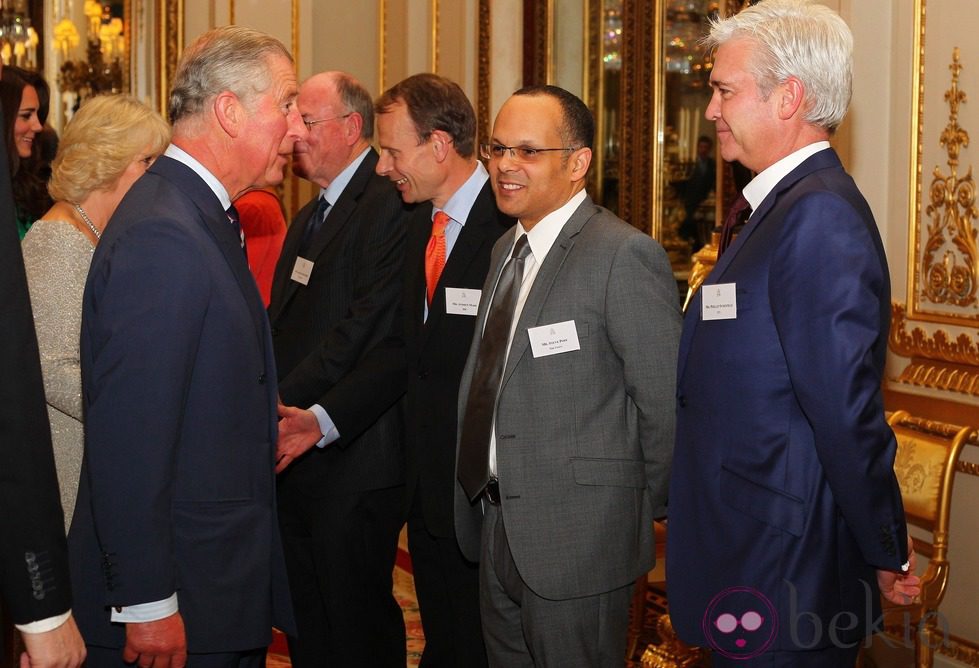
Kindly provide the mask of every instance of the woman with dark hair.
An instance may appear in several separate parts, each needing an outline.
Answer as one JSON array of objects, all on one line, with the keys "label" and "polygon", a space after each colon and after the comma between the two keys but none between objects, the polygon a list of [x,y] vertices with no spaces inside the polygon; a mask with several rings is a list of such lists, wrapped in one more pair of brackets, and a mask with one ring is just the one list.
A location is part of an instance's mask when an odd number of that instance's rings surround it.
[{"label": "woman with dark hair", "polygon": [[39,162],[35,157],[38,153],[34,140],[42,130],[41,105],[38,90],[24,71],[11,67],[5,67],[0,78],[0,103],[3,109],[4,133],[8,148],[7,156],[12,182],[19,236],[22,240],[34,220],[50,207],[51,201],[46,191],[46,184],[37,173]]}]

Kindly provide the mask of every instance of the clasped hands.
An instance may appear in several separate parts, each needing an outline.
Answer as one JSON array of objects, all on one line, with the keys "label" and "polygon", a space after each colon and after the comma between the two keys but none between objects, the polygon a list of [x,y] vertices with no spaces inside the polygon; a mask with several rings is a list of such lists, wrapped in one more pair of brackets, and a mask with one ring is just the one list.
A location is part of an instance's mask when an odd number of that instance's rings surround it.
[{"label": "clasped hands", "polygon": [[292,406],[286,406],[279,400],[277,410],[279,418],[275,473],[280,473],[299,457],[310,449],[323,437],[320,426],[315,414],[311,411]]}]

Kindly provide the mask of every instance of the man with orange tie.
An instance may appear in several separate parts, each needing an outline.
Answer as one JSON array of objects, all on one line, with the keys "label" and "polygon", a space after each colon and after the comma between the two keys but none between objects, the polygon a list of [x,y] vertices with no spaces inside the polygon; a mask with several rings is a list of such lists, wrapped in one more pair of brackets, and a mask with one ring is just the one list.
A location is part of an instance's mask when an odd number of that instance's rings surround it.
[{"label": "man with orange tie", "polygon": [[478,605],[478,567],[463,556],[455,538],[453,511],[457,394],[493,245],[514,220],[498,211],[485,168],[476,158],[476,120],[472,106],[458,84],[433,74],[420,74],[407,78],[384,93],[376,104],[381,152],[377,171],[394,182],[406,202],[419,202],[407,232],[405,290],[401,305],[405,316],[406,376],[406,480],[409,546],[426,643],[421,665],[478,667],[486,665]]},{"label": "man with orange tie", "polygon": [[280,415],[297,417],[305,435],[297,439],[283,419],[277,451],[279,513],[299,635],[288,639],[293,666],[403,666],[407,658],[402,612],[392,592],[392,575],[403,514],[404,475],[400,413],[393,400],[381,404],[371,392],[345,394],[343,407],[331,402],[331,392],[356,366],[365,353],[395,331],[401,282],[406,209],[389,181],[373,173],[379,157],[371,147],[374,115],[371,96],[355,79],[339,71],[316,74],[302,84],[297,102],[310,136],[295,145],[293,172],[320,186],[320,194],[298,213],[287,233],[273,281],[269,313],[279,377]]}]

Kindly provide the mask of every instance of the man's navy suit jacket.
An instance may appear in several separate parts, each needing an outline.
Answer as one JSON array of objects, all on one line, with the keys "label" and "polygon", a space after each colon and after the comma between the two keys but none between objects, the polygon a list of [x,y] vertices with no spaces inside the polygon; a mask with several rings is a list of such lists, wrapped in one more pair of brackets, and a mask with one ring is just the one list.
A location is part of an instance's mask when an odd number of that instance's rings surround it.
[{"label": "man's navy suit jacket", "polygon": [[[703,646],[725,636],[711,633],[711,623],[722,610],[711,604],[735,587],[752,588],[771,604],[779,626],[770,648],[785,651],[830,646],[830,626],[835,623],[837,642],[854,642],[866,634],[880,607],[875,568],[899,569],[906,559],[906,531],[899,488],[892,469],[897,444],[884,418],[880,385],[885,361],[890,312],[889,277],[884,253],[872,212],[831,149],[813,154],[775,186],[710,275],[686,313],[678,361],[676,446],[670,487],[667,565],[671,619],[682,640]],[[737,318],[702,321],[702,300],[718,283],[736,285]]]},{"label": "man's navy suit jacket", "polygon": [[124,625],[109,623],[109,608],[162,600],[176,591],[190,653],[231,652],[268,645],[273,625],[291,630],[292,617],[275,506],[273,463],[277,433],[275,364],[265,310],[234,231],[217,197],[189,167],[162,156],[126,195],[108,225],[94,255],[84,297],[81,354],[86,430],[86,448],[78,504],[69,537],[77,621],[88,644],[118,648],[124,641]]}]

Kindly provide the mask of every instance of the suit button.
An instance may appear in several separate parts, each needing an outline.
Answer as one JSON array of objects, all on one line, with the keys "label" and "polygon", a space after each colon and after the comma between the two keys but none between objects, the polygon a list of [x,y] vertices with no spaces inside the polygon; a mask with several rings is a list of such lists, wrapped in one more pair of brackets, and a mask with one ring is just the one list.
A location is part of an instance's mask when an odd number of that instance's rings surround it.
[{"label": "suit button", "polygon": [[682,408],[686,406],[686,400],[684,395],[680,395],[677,399],[678,406]]},{"label": "suit button", "polygon": [[418,379],[420,380],[424,380],[428,377],[429,373],[428,371],[420,371],[418,374]]},{"label": "suit button", "polygon": [[273,327],[272,326],[271,331],[272,336],[278,336],[279,332],[279,330],[277,327]]},{"label": "suit button", "polygon": [[266,379],[266,375],[264,372],[259,374],[258,380],[259,384],[265,384]]}]

